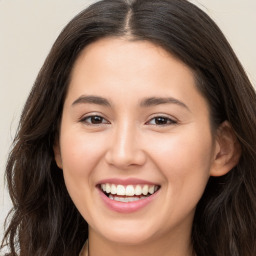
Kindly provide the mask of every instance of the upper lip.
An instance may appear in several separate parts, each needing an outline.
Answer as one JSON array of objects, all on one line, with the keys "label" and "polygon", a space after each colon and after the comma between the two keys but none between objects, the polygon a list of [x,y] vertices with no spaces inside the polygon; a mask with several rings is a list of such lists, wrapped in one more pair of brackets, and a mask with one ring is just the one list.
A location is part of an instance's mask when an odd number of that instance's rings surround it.
[{"label": "upper lip", "polygon": [[103,184],[108,184],[106,183],[113,184],[118,184],[126,186],[124,185],[135,185],[139,184],[144,185],[142,184],[151,185],[159,185],[154,182],[149,181],[141,179],[135,178],[119,179],[121,178],[107,178],[109,179],[104,179],[98,182],[98,185]]}]

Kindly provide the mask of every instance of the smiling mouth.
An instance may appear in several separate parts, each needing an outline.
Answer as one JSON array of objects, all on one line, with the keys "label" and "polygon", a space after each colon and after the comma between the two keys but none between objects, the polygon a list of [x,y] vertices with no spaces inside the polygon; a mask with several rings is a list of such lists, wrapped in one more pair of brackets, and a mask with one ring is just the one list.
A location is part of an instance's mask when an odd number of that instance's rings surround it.
[{"label": "smiling mouth", "polygon": [[126,186],[118,184],[111,184],[107,183],[105,184],[100,184],[100,186],[99,186],[101,190],[106,196],[112,200],[122,202],[126,202],[124,203],[131,202],[141,200],[146,198],[152,195],[157,192],[160,188],[160,186],[156,185],[145,185],[147,184],[141,185],[128,185]]}]

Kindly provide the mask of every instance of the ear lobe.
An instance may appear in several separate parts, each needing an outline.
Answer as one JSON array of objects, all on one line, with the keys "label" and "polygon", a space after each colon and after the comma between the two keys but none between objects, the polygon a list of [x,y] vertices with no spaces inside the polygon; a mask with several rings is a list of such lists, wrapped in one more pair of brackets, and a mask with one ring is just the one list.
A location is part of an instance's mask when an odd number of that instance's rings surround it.
[{"label": "ear lobe", "polygon": [[55,161],[57,165],[61,170],[62,168],[62,161],[60,149],[59,141],[56,141],[54,144],[53,148],[55,159]]},{"label": "ear lobe", "polygon": [[217,130],[216,141],[216,150],[212,166],[210,171],[210,175],[213,176],[221,176],[226,174],[227,173],[238,164],[241,154],[241,147],[239,142],[238,141],[233,129],[231,125],[228,121],[224,121],[218,128]]}]

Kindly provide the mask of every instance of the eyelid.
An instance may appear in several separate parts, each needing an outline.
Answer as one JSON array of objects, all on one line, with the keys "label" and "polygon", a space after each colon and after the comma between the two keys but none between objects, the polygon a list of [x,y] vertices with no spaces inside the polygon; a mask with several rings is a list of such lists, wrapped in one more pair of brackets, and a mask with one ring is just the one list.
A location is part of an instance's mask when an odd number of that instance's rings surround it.
[{"label": "eyelid", "polygon": [[[178,122],[178,120],[172,117],[168,116],[164,114],[156,114],[156,115],[150,118],[149,121],[146,122],[147,125],[161,126],[165,126],[176,125]],[[161,118],[165,119],[169,121],[169,123],[165,124],[150,124],[151,121],[155,119],[156,121],[156,118]]]},{"label": "eyelid", "polygon": [[[84,123],[84,124],[93,126],[102,125],[110,124],[110,123],[102,114],[98,113],[89,113],[87,114],[82,116],[79,120],[79,122]],[[105,120],[103,122],[98,124],[94,124],[91,122],[87,122],[86,120],[90,119],[88,118],[92,118],[94,117],[98,117],[103,119],[101,120]]]}]

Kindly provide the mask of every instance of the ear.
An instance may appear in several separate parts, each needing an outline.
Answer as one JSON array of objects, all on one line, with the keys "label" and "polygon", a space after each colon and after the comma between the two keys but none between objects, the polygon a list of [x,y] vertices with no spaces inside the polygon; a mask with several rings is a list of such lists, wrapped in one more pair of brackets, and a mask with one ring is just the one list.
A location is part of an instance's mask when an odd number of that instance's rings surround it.
[{"label": "ear", "polygon": [[231,125],[228,121],[225,121],[217,128],[215,153],[212,166],[211,165],[210,175],[213,176],[221,176],[226,174],[234,167],[238,164],[241,154],[241,147],[239,142],[238,141],[234,131]]},{"label": "ear", "polygon": [[55,161],[57,165],[61,170],[62,168],[62,162],[61,153],[60,149],[59,140],[56,140],[54,144],[53,148],[55,159]]}]

